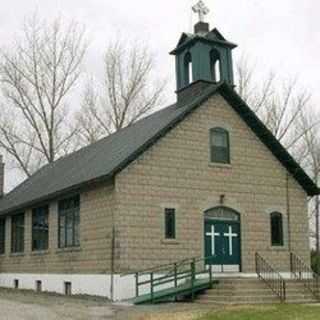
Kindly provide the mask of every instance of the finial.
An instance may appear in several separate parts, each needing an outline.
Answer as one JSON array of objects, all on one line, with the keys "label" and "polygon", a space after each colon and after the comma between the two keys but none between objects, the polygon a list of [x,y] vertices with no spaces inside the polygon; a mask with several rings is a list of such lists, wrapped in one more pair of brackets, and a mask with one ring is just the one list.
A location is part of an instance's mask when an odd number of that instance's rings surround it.
[{"label": "finial", "polygon": [[200,22],[204,22],[204,18],[210,11],[208,7],[206,6],[202,0],[199,1],[199,2],[192,7],[192,9],[194,13],[198,13]]}]

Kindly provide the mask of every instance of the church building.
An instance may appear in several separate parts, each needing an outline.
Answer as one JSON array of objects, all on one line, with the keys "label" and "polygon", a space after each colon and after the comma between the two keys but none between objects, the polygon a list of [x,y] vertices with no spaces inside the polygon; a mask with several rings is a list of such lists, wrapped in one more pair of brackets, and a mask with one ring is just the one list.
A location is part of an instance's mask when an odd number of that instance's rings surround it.
[{"label": "church building", "polygon": [[310,267],[309,233],[307,199],[320,193],[318,187],[237,93],[234,80],[232,51],[238,46],[228,40],[216,29],[211,30],[203,20],[204,11],[200,11],[200,21],[195,26],[193,34],[183,33],[172,53],[176,62],[176,102],[119,131],[93,144],[45,166],[13,190],[0,199],[0,286],[72,294],[99,295],[118,300],[134,297],[136,293],[135,272],[196,257],[205,259],[206,268],[211,267],[214,279],[225,275],[257,279],[257,254],[285,279],[291,277],[293,254]]}]

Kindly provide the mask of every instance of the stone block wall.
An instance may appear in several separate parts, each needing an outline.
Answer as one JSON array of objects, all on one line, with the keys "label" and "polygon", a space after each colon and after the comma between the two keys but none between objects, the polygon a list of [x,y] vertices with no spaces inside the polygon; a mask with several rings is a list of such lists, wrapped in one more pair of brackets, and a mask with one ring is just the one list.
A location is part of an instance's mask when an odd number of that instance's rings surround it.
[{"label": "stone block wall", "polygon": [[25,248],[23,253],[11,253],[11,216],[6,217],[6,249],[4,255],[0,255],[0,273],[36,273],[70,274],[74,273],[81,274],[97,274],[110,273],[111,263],[112,224],[114,205],[114,189],[113,185],[105,185],[80,193],[80,247],[68,248],[62,249],[58,247],[58,201],[49,202],[49,246],[48,250],[42,251],[32,251],[32,208],[29,208],[24,211],[25,215],[25,235],[24,244]]},{"label": "stone block wall", "polygon": [[[119,268],[123,271],[141,269],[170,262],[189,257],[203,256],[204,252],[204,211],[219,205],[220,196],[224,195],[225,205],[239,212],[241,216],[241,251],[242,271],[247,272],[255,272],[254,256],[257,251],[281,271],[289,271],[289,255],[290,247],[309,264],[309,253],[307,199],[305,192],[267,148],[246,125],[238,115],[221,96],[217,95],[207,101],[136,160],[116,176],[115,184],[116,196],[117,228],[120,245],[119,252],[120,257]],[[231,165],[220,165],[209,163],[209,130],[214,127],[223,127],[230,132]],[[280,211],[284,216],[285,245],[281,248],[271,247],[270,222],[271,211]],[[176,240],[164,240],[164,208],[176,208]],[[292,238],[289,244],[289,234]]]}]

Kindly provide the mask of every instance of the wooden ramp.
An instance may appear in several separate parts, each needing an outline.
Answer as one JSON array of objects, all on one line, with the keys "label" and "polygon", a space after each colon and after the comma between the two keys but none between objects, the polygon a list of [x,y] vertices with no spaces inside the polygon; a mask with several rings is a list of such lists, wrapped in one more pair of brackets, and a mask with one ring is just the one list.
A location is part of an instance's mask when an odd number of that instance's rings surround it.
[{"label": "wooden ramp", "polygon": [[183,284],[176,287],[172,287],[154,292],[152,296],[151,293],[142,295],[130,300],[130,302],[136,304],[136,305],[141,304],[156,303],[164,301],[170,300],[179,296],[192,296],[204,290],[212,288],[213,282],[208,279],[199,279],[194,282],[193,286],[189,283]]}]

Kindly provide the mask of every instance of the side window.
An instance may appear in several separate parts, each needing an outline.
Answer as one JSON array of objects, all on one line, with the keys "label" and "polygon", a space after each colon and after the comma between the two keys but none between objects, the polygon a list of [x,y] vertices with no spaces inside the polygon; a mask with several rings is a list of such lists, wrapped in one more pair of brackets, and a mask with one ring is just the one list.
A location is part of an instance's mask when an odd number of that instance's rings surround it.
[{"label": "side window", "polygon": [[272,246],[282,246],[284,245],[283,228],[283,218],[282,214],[277,212],[273,212],[270,216],[271,224],[271,242]]},{"label": "side window", "polygon": [[216,163],[222,163],[229,164],[230,162],[230,150],[229,135],[228,131],[222,128],[214,128],[210,130],[210,158],[211,162]]},{"label": "side window", "polygon": [[166,208],[165,211],[165,238],[168,239],[175,239],[176,237],[176,232],[175,213],[175,209],[171,208]]},{"label": "side window", "polygon": [[185,73],[184,85],[186,86],[193,82],[193,78],[192,63],[192,57],[189,51],[185,56],[184,59],[184,75]]},{"label": "side window", "polygon": [[49,211],[48,206],[42,206],[44,207],[40,207],[33,209],[32,214],[32,250],[47,250],[48,248],[48,240],[49,228],[48,217]]},{"label": "side window", "polygon": [[76,196],[60,201],[58,206],[59,220],[59,235],[58,233],[59,241],[59,248],[75,247],[80,245],[80,237],[79,233],[80,225],[80,196]]},{"label": "side window", "polygon": [[3,219],[0,219],[0,254],[4,254],[5,252],[5,222],[6,222],[5,218],[1,218]]},{"label": "side window", "polygon": [[212,50],[210,54],[211,72],[211,77],[214,82],[220,82],[221,78],[221,70],[220,57],[219,53],[215,50]]},{"label": "side window", "polygon": [[24,252],[24,231],[25,227],[24,222],[24,213],[22,213],[11,217],[11,250],[13,253],[17,253]]}]

